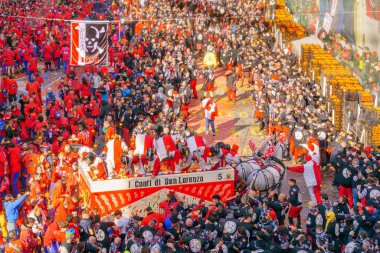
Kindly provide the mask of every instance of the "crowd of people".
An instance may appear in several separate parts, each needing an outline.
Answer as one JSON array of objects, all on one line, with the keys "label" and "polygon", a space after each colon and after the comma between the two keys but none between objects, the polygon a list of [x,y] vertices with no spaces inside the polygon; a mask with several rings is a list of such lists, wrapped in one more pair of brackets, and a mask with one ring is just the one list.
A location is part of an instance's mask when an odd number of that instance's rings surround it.
[{"label": "crowd of people", "polygon": [[[2,75],[0,113],[1,161],[0,172],[3,201],[0,215],[1,237],[0,245],[5,252],[195,252],[377,252],[380,246],[379,203],[379,157],[377,148],[362,146],[351,137],[334,131],[319,84],[314,83],[299,70],[296,58],[288,48],[280,49],[270,31],[271,20],[265,20],[266,4],[263,0],[185,1],[131,1],[120,3],[109,1],[70,1],[51,4],[45,1],[1,1],[0,39]],[[218,159],[207,169],[215,169],[228,163],[234,166],[238,146],[223,145],[205,146],[202,153],[196,153],[186,145],[176,145],[193,137],[186,124],[191,99],[202,99],[208,132],[215,134],[214,120],[217,115],[217,107],[212,99],[215,82],[213,70],[218,67],[225,69],[227,98],[235,103],[238,87],[248,84],[253,93],[254,117],[273,141],[288,144],[291,158],[300,162],[310,159],[307,154],[318,148],[321,155],[321,164],[335,169],[334,183],[339,189],[339,199],[330,199],[325,193],[307,204],[306,224],[302,224],[301,213],[304,203],[295,179],[288,180],[289,192],[270,192],[264,200],[254,191],[247,190],[247,197],[238,196],[223,204],[219,195],[213,196],[213,203],[200,202],[195,206],[189,206],[172,193],[160,205],[160,214],[148,206],[145,213],[126,218],[121,210],[102,218],[97,210],[86,206],[78,186],[78,166],[85,166],[91,178],[97,180],[138,174],[156,176],[168,170],[177,171],[189,170],[198,160],[205,167],[210,156]],[[110,29],[109,66],[77,68],[69,65],[70,41],[69,23],[64,21],[72,19],[101,20],[120,20],[120,27]],[[53,66],[67,75],[60,80],[58,87],[43,92],[44,82],[41,71],[51,71]],[[25,94],[21,92],[14,75],[23,71],[28,77]],[[206,55],[214,55],[203,70],[196,61]],[[154,145],[160,141],[172,143],[164,146],[164,153]],[[100,148],[106,157],[104,161],[91,150]],[[197,80],[205,80],[201,90],[197,91]],[[28,15],[48,19],[24,19]],[[171,159],[164,158],[171,152]]]},{"label": "crowd of people", "polygon": [[364,87],[369,89],[373,95],[377,95],[379,88],[379,60],[377,51],[372,51],[372,53],[368,47],[363,48],[362,52],[358,52],[352,44],[345,38],[340,34],[333,34],[327,37],[327,51],[336,58],[360,80]]}]

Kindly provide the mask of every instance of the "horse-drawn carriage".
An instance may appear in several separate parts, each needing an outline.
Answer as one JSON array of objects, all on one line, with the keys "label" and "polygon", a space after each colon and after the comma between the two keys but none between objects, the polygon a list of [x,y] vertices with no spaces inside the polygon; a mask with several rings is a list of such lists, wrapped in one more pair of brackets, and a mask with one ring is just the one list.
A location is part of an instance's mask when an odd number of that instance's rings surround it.
[{"label": "horse-drawn carriage", "polygon": [[288,150],[286,146],[283,142],[277,142],[274,146],[271,140],[265,140],[257,151],[254,143],[250,140],[250,147],[252,151],[252,156],[242,157],[240,162],[235,166],[238,172],[239,178],[237,189],[249,191],[251,190],[259,193],[262,198],[266,198],[268,193],[275,190],[280,189],[283,180],[285,175],[286,167],[282,160],[288,157]]}]

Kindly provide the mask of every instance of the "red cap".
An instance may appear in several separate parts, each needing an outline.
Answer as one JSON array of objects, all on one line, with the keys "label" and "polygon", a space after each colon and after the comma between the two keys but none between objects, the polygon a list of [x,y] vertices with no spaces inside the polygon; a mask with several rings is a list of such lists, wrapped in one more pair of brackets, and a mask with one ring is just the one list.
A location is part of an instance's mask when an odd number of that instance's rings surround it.
[{"label": "red cap", "polygon": [[306,161],[308,162],[312,160],[312,157],[309,155],[308,154],[305,158]]}]

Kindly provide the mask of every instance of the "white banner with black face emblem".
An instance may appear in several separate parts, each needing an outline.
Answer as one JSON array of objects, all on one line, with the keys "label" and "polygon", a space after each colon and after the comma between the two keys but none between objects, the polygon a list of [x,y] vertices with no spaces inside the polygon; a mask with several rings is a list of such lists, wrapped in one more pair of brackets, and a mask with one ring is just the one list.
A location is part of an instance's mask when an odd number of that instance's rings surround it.
[{"label": "white banner with black face emblem", "polygon": [[71,64],[81,66],[90,65],[103,66],[107,65],[108,57],[108,22],[90,21],[76,21],[71,23]]}]

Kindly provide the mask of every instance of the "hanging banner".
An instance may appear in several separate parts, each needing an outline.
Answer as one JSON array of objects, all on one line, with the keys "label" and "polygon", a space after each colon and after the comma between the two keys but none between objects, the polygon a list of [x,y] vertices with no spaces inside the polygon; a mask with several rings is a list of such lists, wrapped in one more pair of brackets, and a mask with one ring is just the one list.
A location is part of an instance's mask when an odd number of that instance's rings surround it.
[{"label": "hanging banner", "polygon": [[76,22],[76,21],[71,23],[71,65],[83,66],[88,65],[104,66],[107,65],[108,55],[108,22],[91,21],[91,22],[80,21]]}]

